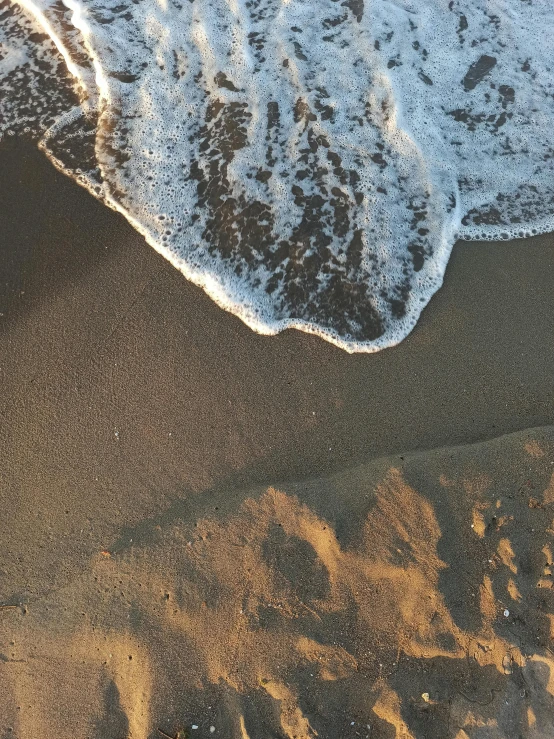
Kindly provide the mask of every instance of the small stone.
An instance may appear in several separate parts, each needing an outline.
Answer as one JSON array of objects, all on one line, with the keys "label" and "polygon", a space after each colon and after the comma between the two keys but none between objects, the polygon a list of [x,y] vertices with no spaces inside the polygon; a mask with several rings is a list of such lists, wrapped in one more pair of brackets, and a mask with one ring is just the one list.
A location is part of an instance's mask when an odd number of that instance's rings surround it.
[{"label": "small stone", "polygon": [[429,703],[430,699],[430,696],[428,692],[424,692],[421,696],[424,702]]},{"label": "small stone", "polygon": [[199,728],[198,725],[193,724],[191,727],[192,730],[197,730]]},{"label": "small stone", "polygon": [[216,729],[214,725],[210,726],[210,733],[214,733]]},{"label": "small stone", "polygon": [[508,618],[510,614],[509,610],[507,609],[506,608],[503,612],[504,617]]}]

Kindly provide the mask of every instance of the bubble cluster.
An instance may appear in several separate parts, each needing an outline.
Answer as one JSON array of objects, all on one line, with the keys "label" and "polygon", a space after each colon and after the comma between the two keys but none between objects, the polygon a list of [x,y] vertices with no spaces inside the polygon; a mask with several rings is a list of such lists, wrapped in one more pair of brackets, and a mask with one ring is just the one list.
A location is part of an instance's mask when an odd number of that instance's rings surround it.
[{"label": "bubble cluster", "polygon": [[[554,41],[543,34],[554,14],[545,0],[449,0],[202,0],[20,0],[42,29],[42,39],[9,42],[20,56],[0,67],[0,82],[6,89],[26,66],[24,50],[55,42],[50,68],[53,79],[60,78],[60,58],[76,80],[77,98],[45,133],[41,144],[55,163],[128,218],[156,249],[221,305],[261,333],[272,334],[289,327],[315,333],[349,351],[374,351],[398,343],[407,335],[441,282],[455,238],[504,240],[554,229],[554,148],[549,142],[554,113]],[[14,103],[11,118],[23,110]]]}]

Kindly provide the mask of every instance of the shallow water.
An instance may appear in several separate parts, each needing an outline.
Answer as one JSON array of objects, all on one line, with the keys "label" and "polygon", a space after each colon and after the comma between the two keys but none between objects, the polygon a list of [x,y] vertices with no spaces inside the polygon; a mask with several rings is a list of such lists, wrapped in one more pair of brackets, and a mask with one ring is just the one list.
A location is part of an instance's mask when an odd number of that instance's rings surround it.
[{"label": "shallow water", "polygon": [[47,2],[23,0],[18,4],[0,4],[0,72],[2,128],[5,133],[34,135],[55,164],[128,218],[156,249],[215,300],[260,333],[274,333],[290,326],[313,332],[350,351],[373,351],[402,341],[441,282],[455,238],[506,239],[552,230],[554,209],[553,149],[550,132],[554,118],[554,40],[545,31],[554,19],[550,4],[541,0],[395,2],[270,0]]}]

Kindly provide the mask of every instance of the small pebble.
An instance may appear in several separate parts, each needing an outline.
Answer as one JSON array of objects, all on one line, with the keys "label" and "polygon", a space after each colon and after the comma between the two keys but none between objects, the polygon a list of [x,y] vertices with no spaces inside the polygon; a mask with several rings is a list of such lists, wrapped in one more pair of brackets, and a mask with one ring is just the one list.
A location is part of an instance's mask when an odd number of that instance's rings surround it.
[{"label": "small pebble", "polygon": [[193,725],[191,726],[192,730],[196,730],[198,729],[198,725]]},{"label": "small pebble", "polygon": [[211,725],[213,726],[210,726],[210,733],[214,733],[216,729],[215,730],[215,726]]},{"label": "small pebble", "polygon": [[503,613],[504,617],[509,617],[510,613],[508,609],[505,609]]}]

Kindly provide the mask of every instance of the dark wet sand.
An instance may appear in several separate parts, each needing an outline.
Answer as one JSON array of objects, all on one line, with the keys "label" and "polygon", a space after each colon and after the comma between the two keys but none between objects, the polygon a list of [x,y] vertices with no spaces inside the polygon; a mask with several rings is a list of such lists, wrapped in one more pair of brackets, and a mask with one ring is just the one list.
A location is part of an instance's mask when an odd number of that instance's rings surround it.
[{"label": "dark wet sand", "polygon": [[[374,355],[351,356],[318,339],[290,329],[277,337],[257,336],[234,317],[222,311],[155,253],[127,223],[57,172],[34,149],[15,147],[1,152],[1,294],[4,399],[12,433],[10,454],[20,475],[30,449],[37,462],[55,458],[62,469],[88,467],[98,475],[126,488],[127,472],[140,469],[145,481],[165,490],[184,484],[195,491],[231,477],[239,482],[300,477],[344,467],[380,454],[476,441],[523,428],[551,423],[554,418],[554,237],[550,235],[505,244],[461,243],[455,247],[443,287],[435,296],[411,336],[397,347]],[[33,409],[36,423],[29,425],[29,409]]]},{"label": "dark wet sand", "polygon": [[[455,247],[441,291],[431,301],[414,332],[399,346],[374,355],[350,356],[319,339],[292,330],[275,337],[260,337],[216,306],[163,259],[120,217],[59,173],[33,147],[8,140],[0,150],[0,227],[1,429],[0,604],[38,603],[90,571],[90,560],[122,541],[128,545],[145,520],[163,523],[165,512],[173,510],[186,521],[187,501],[204,492],[203,502],[225,498],[225,491],[276,484],[290,487],[295,480],[325,476],[383,456],[401,463],[411,452],[471,443],[554,422],[554,237],[549,235],[507,244],[460,243]],[[352,511],[351,539],[364,523],[347,487],[317,507],[333,525],[348,526],[339,510]]]}]

